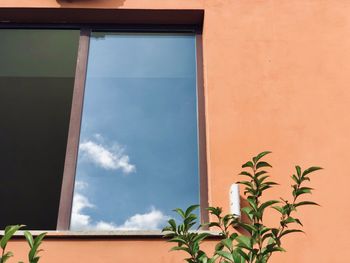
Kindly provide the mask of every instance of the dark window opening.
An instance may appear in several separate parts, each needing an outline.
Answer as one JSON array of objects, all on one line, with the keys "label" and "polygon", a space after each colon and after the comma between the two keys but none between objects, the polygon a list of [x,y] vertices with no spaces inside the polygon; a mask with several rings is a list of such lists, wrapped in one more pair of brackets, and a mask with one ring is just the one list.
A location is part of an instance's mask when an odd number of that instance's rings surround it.
[{"label": "dark window opening", "polygon": [[0,219],[0,228],[2,229],[9,224],[26,224],[29,229],[39,229],[52,230],[56,228],[68,132],[79,37],[79,30],[26,30],[6,29],[0,31],[0,147],[0,196],[2,212]]}]

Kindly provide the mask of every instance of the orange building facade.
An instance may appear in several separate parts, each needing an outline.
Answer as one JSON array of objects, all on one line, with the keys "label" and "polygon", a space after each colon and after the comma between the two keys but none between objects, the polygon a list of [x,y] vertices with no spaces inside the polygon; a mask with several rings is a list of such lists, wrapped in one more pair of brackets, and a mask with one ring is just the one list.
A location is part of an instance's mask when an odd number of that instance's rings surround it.
[{"label": "orange building facade", "polygon": [[[202,37],[207,170],[208,174],[208,201],[210,205],[223,207],[228,212],[229,199],[228,194],[230,185],[237,180],[241,164],[253,155],[265,150],[273,151],[269,159],[274,168],[272,173],[273,179],[281,184],[268,193],[268,197],[277,198],[288,191],[291,183],[290,178],[296,164],[306,167],[314,165],[322,166],[326,169],[314,175],[312,185],[316,190],[312,196],[322,207],[304,207],[300,217],[304,224],[306,234],[288,236],[285,247],[288,252],[275,255],[271,262],[300,263],[345,263],[349,261],[347,254],[349,248],[350,214],[347,203],[350,198],[348,187],[350,180],[347,170],[350,142],[350,121],[347,110],[350,104],[350,2],[343,0],[334,1],[238,0],[74,0],[70,1],[40,0],[1,0],[0,5],[0,21],[8,8],[49,8],[53,12],[61,8],[86,10],[91,9],[194,10],[204,10],[204,17]],[[169,263],[182,262],[183,254],[169,252],[170,246],[158,235],[129,235],[121,233],[72,235],[57,231],[49,234],[43,246],[42,262],[53,263],[97,262]],[[26,259],[27,245],[19,237],[8,246],[15,254],[14,262]],[[278,215],[272,213],[266,222],[273,222]],[[210,250],[213,242],[208,241],[205,246]],[[92,23],[97,21],[92,17]]]}]

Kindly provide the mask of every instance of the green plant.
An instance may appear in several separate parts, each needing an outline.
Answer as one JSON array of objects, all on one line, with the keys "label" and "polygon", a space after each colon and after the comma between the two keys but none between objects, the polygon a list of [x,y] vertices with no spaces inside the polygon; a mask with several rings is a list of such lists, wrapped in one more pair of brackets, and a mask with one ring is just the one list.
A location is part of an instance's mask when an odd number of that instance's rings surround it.
[{"label": "green plant", "polygon": [[42,251],[39,247],[41,245],[42,241],[46,234],[47,233],[43,233],[39,234],[36,238],[33,238],[32,234],[28,231],[25,231],[24,234],[27,241],[30,247],[30,252],[29,250],[28,257],[29,263],[36,263],[38,262],[40,258],[38,255],[39,252]]},{"label": "green plant", "polygon": [[[311,193],[313,189],[305,185],[310,179],[309,175],[314,172],[323,168],[317,167],[311,167],[303,171],[299,165],[295,167],[296,173],[292,175],[292,197],[291,201],[284,199],[262,201],[262,197],[265,191],[277,185],[277,183],[271,180],[266,169],[272,167],[268,162],[262,161],[263,157],[271,152],[266,151],[261,153],[254,157],[249,161],[242,165],[245,170],[238,175],[245,176],[247,180],[236,182],[244,186],[244,194],[247,201],[247,205],[241,209],[242,214],[246,216],[246,220],[241,219],[235,215],[231,214],[222,215],[222,209],[218,207],[209,207],[208,210],[215,220],[206,224],[210,228],[214,228],[219,229],[220,235],[220,240],[216,246],[213,255],[209,256],[200,248],[203,241],[211,234],[207,232],[190,231],[197,222],[197,217],[193,212],[199,206],[191,206],[185,211],[178,208],[174,210],[179,214],[182,220],[182,224],[176,225],[175,220],[171,219],[168,221],[169,225],[164,228],[165,237],[169,238],[168,242],[173,242],[177,243],[171,250],[180,250],[185,252],[191,256],[185,259],[188,263],[212,263],[216,262],[227,263],[266,263],[275,252],[286,251],[282,246],[283,239],[290,234],[303,231],[295,226],[303,227],[300,220],[294,216],[301,206],[312,205],[317,205],[317,203],[311,201],[299,200],[301,196]],[[266,226],[263,221],[265,215],[269,209],[274,209],[280,214],[279,225],[272,227]],[[246,234],[240,234],[233,229],[245,229]]]},{"label": "green plant", "polygon": [[[2,250],[2,253],[0,259],[0,263],[4,263],[10,258],[14,255],[13,254],[10,250],[6,252],[6,248],[8,243],[16,232],[21,229],[25,225],[10,225],[5,228],[4,234],[0,241],[0,246]],[[28,257],[29,263],[36,263],[38,262],[40,258],[37,254],[41,251],[39,248],[46,233],[42,233],[35,238],[33,238],[32,234],[28,231],[24,231],[24,235],[26,239],[26,240],[30,247],[30,252],[29,250]],[[24,262],[20,262],[18,263],[22,263]]]}]

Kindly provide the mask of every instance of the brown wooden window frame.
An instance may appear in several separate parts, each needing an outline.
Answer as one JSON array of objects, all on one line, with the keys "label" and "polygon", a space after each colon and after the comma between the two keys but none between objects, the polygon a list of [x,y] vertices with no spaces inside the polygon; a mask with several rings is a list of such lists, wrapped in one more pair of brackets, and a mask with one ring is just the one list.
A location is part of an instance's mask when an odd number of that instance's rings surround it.
[{"label": "brown wooden window frame", "polygon": [[[61,190],[59,207],[56,230],[63,231],[69,230],[72,210],[77,161],[82,115],[87,69],[87,65],[90,37],[92,30],[99,30],[115,32],[151,32],[170,33],[179,32],[194,33],[196,37],[197,88],[198,136],[199,158],[200,198],[200,208],[201,222],[208,222],[208,211],[204,208],[208,207],[208,188],[206,138],[205,109],[203,69],[203,55],[201,25],[155,24],[132,24],[128,25],[124,24],[102,24],[97,25],[83,24],[64,24],[60,23],[54,24],[32,24],[24,23],[20,20],[21,24],[13,23],[9,19],[10,23],[0,23],[0,31],[2,28],[41,29],[80,29],[80,34],[79,43],[76,67],[72,102],[69,125],[67,144]],[[166,12],[160,12],[158,18],[166,19]],[[12,17],[16,17],[19,13],[12,10]],[[179,14],[177,11],[175,18],[181,21],[180,17],[176,18]],[[4,10],[0,8],[0,18]],[[144,16],[148,16],[149,12],[143,12]]]}]

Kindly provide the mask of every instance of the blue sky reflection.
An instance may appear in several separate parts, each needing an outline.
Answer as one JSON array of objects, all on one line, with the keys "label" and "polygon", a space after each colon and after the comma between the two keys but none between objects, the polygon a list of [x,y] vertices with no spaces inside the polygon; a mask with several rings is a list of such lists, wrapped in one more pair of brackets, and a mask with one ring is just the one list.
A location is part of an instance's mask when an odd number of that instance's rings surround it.
[{"label": "blue sky reflection", "polygon": [[139,34],[93,33],[91,38],[79,151],[71,226],[71,230],[139,230],[160,229],[173,214],[172,209],[199,203],[198,149],[197,134],[195,39],[194,35],[160,34]]}]

